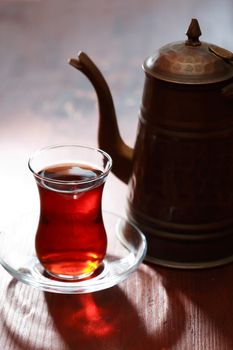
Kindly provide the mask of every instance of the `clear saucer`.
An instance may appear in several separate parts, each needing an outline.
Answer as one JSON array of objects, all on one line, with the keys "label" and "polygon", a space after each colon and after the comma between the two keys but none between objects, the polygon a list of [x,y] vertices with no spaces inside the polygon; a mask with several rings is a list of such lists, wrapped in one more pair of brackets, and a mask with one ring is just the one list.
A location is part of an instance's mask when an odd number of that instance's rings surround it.
[{"label": "clear saucer", "polygon": [[141,231],[126,219],[110,212],[103,213],[105,227],[107,232],[108,240],[107,254],[102,264],[94,274],[87,279],[73,282],[57,280],[45,273],[44,269],[38,260],[35,254],[34,247],[35,234],[38,220],[38,213],[28,213],[14,220],[11,226],[4,231],[0,231],[0,264],[15,278],[24,283],[41,290],[55,293],[72,294],[79,294],[92,292],[102,290],[113,286],[123,281],[135,270],[145,257],[147,245],[146,240]]}]

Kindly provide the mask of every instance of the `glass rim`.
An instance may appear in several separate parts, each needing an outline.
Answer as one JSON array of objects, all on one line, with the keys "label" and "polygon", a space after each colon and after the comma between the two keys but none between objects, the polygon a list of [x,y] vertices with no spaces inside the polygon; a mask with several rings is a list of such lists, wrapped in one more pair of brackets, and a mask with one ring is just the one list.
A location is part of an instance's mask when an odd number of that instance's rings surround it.
[{"label": "glass rim", "polygon": [[[84,145],[74,144],[56,144],[54,145],[46,146],[38,149],[29,157],[28,162],[28,167],[34,177],[42,181],[46,181],[50,183],[59,184],[73,185],[90,183],[94,183],[106,177],[109,173],[112,167],[112,159],[110,155],[108,153],[101,149],[97,147],[93,147]],[[79,180],[60,180],[54,179],[38,174],[33,168],[31,164],[35,157],[45,151],[58,148],[70,148],[70,147],[86,149],[97,152],[98,153],[105,157],[108,161],[108,165],[106,170],[104,170],[101,174],[89,179]]]}]

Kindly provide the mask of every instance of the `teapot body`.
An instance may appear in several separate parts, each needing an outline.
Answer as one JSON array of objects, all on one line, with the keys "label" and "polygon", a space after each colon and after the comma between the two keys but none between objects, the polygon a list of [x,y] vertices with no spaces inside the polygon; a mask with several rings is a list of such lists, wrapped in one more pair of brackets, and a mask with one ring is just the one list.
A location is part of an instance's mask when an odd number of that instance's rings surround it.
[{"label": "teapot body", "polygon": [[128,207],[128,216],[146,235],[148,243],[147,260],[166,266],[190,268],[200,268],[213,266],[233,261],[233,64],[233,53],[215,45],[199,41],[201,31],[197,20],[193,18],[187,32],[188,40],[171,43],[164,46],[154,55],[147,58],[144,63],[145,81],[136,140],[134,149],[126,145],[120,135],[113,102],[110,90],[102,74],[97,67],[85,53],[80,52],[77,58],[71,58],[70,64],[85,74],[96,90],[99,110],[99,126],[98,135],[99,147],[109,153],[113,159],[112,172],[123,181],[129,184]]},{"label": "teapot body", "polygon": [[128,215],[133,222],[140,227],[147,237],[148,241],[148,259],[161,264],[180,267],[203,267],[221,263],[232,259],[233,251],[233,106],[233,100],[226,97],[223,91],[233,80],[212,84],[178,84],[162,81],[146,74],[142,103],[140,111],[137,137],[134,151],[132,175],[129,184],[128,207]]}]

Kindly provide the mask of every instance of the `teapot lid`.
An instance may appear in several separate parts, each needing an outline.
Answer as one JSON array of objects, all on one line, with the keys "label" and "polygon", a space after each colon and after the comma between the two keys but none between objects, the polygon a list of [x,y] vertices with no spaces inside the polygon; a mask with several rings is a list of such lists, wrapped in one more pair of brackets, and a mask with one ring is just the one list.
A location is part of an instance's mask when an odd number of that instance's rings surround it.
[{"label": "teapot lid", "polygon": [[162,47],[157,54],[146,59],[143,65],[144,71],[150,75],[158,79],[169,82],[184,84],[204,84],[215,83],[227,80],[233,78],[233,67],[225,56],[226,51],[230,57],[229,61],[232,60],[232,53],[215,45],[199,41],[199,36],[202,34],[197,19],[192,19],[186,35],[188,36],[188,40],[181,42],[181,41],[168,44]]}]

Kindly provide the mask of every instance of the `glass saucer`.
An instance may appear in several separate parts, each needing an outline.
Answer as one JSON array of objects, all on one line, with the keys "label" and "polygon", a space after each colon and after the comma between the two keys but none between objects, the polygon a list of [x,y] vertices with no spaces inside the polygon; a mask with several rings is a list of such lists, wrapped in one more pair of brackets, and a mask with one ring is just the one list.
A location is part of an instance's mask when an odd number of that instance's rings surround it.
[{"label": "glass saucer", "polygon": [[41,290],[50,292],[68,294],[79,294],[92,292],[102,290],[113,286],[123,281],[135,270],[145,257],[147,244],[144,236],[139,229],[132,224],[126,219],[110,212],[103,212],[104,222],[108,238],[108,242],[107,253],[102,264],[94,274],[87,279],[76,281],[63,281],[55,279],[47,274],[35,255],[34,247],[35,235],[39,213],[27,213],[14,220],[11,226],[4,231],[0,231],[0,264],[15,278],[24,283]]}]

